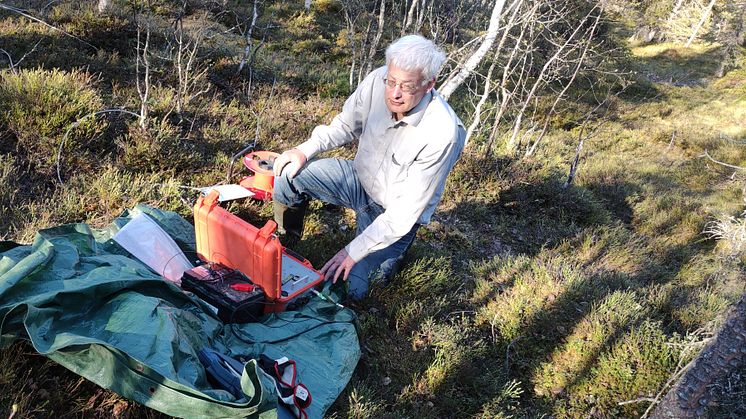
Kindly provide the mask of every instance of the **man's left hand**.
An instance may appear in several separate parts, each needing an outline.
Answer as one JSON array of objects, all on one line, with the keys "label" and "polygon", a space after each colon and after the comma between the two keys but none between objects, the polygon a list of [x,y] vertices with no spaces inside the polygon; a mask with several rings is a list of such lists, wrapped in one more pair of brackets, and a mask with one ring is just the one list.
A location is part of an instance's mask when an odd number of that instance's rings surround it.
[{"label": "man's left hand", "polygon": [[335,283],[343,272],[342,280],[347,281],[350,272],[356,262],[348,255],[347,251],[343,248],[336,254],[321,268],[320,272],[328,279],[333,278],[332,282]]}]

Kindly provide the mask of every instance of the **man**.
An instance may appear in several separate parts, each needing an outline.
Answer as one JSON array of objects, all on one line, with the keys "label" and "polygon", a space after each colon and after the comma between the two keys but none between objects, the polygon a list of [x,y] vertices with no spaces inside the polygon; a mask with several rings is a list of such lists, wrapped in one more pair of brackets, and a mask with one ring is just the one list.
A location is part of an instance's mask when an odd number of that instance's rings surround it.
[{"label": "man", "polygon": [[[418,35],[408,35],[394,42],[386,49],[386,65],[371,72],[345,102],[342,112],[328,125],[317,126],[308,140],[280,155],[275,161],[274,210],[279,232],[297,240],[302,235],[304,214],[309,199],[316,199],[353,209],[356,213],[357,235],[353,240],[330,259],[321,269],[326,278],[349,280],[349,295],[354,299],[364,298],[368,291],[370,277],[378,268],[387,280],[394,275],[398,264],[411,244],[420,225],[428,223],[442,195],[447,175],[459,157],[464,146],[465,131],[462,123],[448,104],[434,89],[436,76],[446,56],[433,42]],[[317,154],[356,140],[360,140],[354,161],[335,159],[308,160]]]}]

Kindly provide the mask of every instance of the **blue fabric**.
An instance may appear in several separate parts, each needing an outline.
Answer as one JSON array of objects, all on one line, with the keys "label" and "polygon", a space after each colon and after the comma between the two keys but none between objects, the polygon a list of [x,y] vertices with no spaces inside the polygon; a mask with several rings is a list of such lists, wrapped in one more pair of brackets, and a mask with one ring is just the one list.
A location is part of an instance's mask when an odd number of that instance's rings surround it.
[{"label": "blue fabric", "polygon": [[[298,207],[309,199],[317,199],[331,204],[343,206],[354,210],[356,214],[357,235],[361,234],[373,221],[385,211],[383,207],[371,199],[362,186],[353,167],[353,161],[330,158],[309,161],[296,175],[292,180],[287,178],[287,170],[275,180],[273,196],[276,201],[287,206]],[[361,299],[367,295],[371,281],[380,278],[386,281],[393,276],[415,237],[420,224],[415,224],[407,234],[388,247],[372,253],[356,263],[349,274],[349,296],[354,299]]]}]

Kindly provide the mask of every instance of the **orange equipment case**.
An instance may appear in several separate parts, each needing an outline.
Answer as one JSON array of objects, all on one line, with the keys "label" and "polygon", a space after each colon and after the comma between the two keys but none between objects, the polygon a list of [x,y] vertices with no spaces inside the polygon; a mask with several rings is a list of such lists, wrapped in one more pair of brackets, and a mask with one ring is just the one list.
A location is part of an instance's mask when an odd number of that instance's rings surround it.
[{"label": "orange equipment case", "polygon": [[[199,198],[194,207],[194,219],[198,257],[204,261],[218,263],[229,268],[236,269],[245,275],[255,284],[262,288],[270,304],[265,308],[265,312],[283,311],[287,303],[323,281],[323,275],[314,269],[308,261],[302,261],[287,253],[275,233],[277,224],[271,219],[260,229],[232,214],[218,205],[219,191],[213,190],[208,196]],[[304,273],[302,287],[293,289],[291,293],[283,292],[283,262],[288,262],[301,268]]]}]

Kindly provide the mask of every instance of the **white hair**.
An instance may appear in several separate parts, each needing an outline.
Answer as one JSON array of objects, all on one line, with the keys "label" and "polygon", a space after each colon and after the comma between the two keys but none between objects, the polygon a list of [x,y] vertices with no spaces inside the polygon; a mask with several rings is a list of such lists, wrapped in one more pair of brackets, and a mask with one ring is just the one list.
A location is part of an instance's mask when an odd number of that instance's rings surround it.
[{"label": "white hair", "polygon": [[405,71],[420,71],[424,79],[422,83],[427,83],[435,78],[446,58],[446,54],[436,45],[430,40],[420,35],[408,35],[398,39],[389,46],[386,50],[386,64],[395,66]]}]

